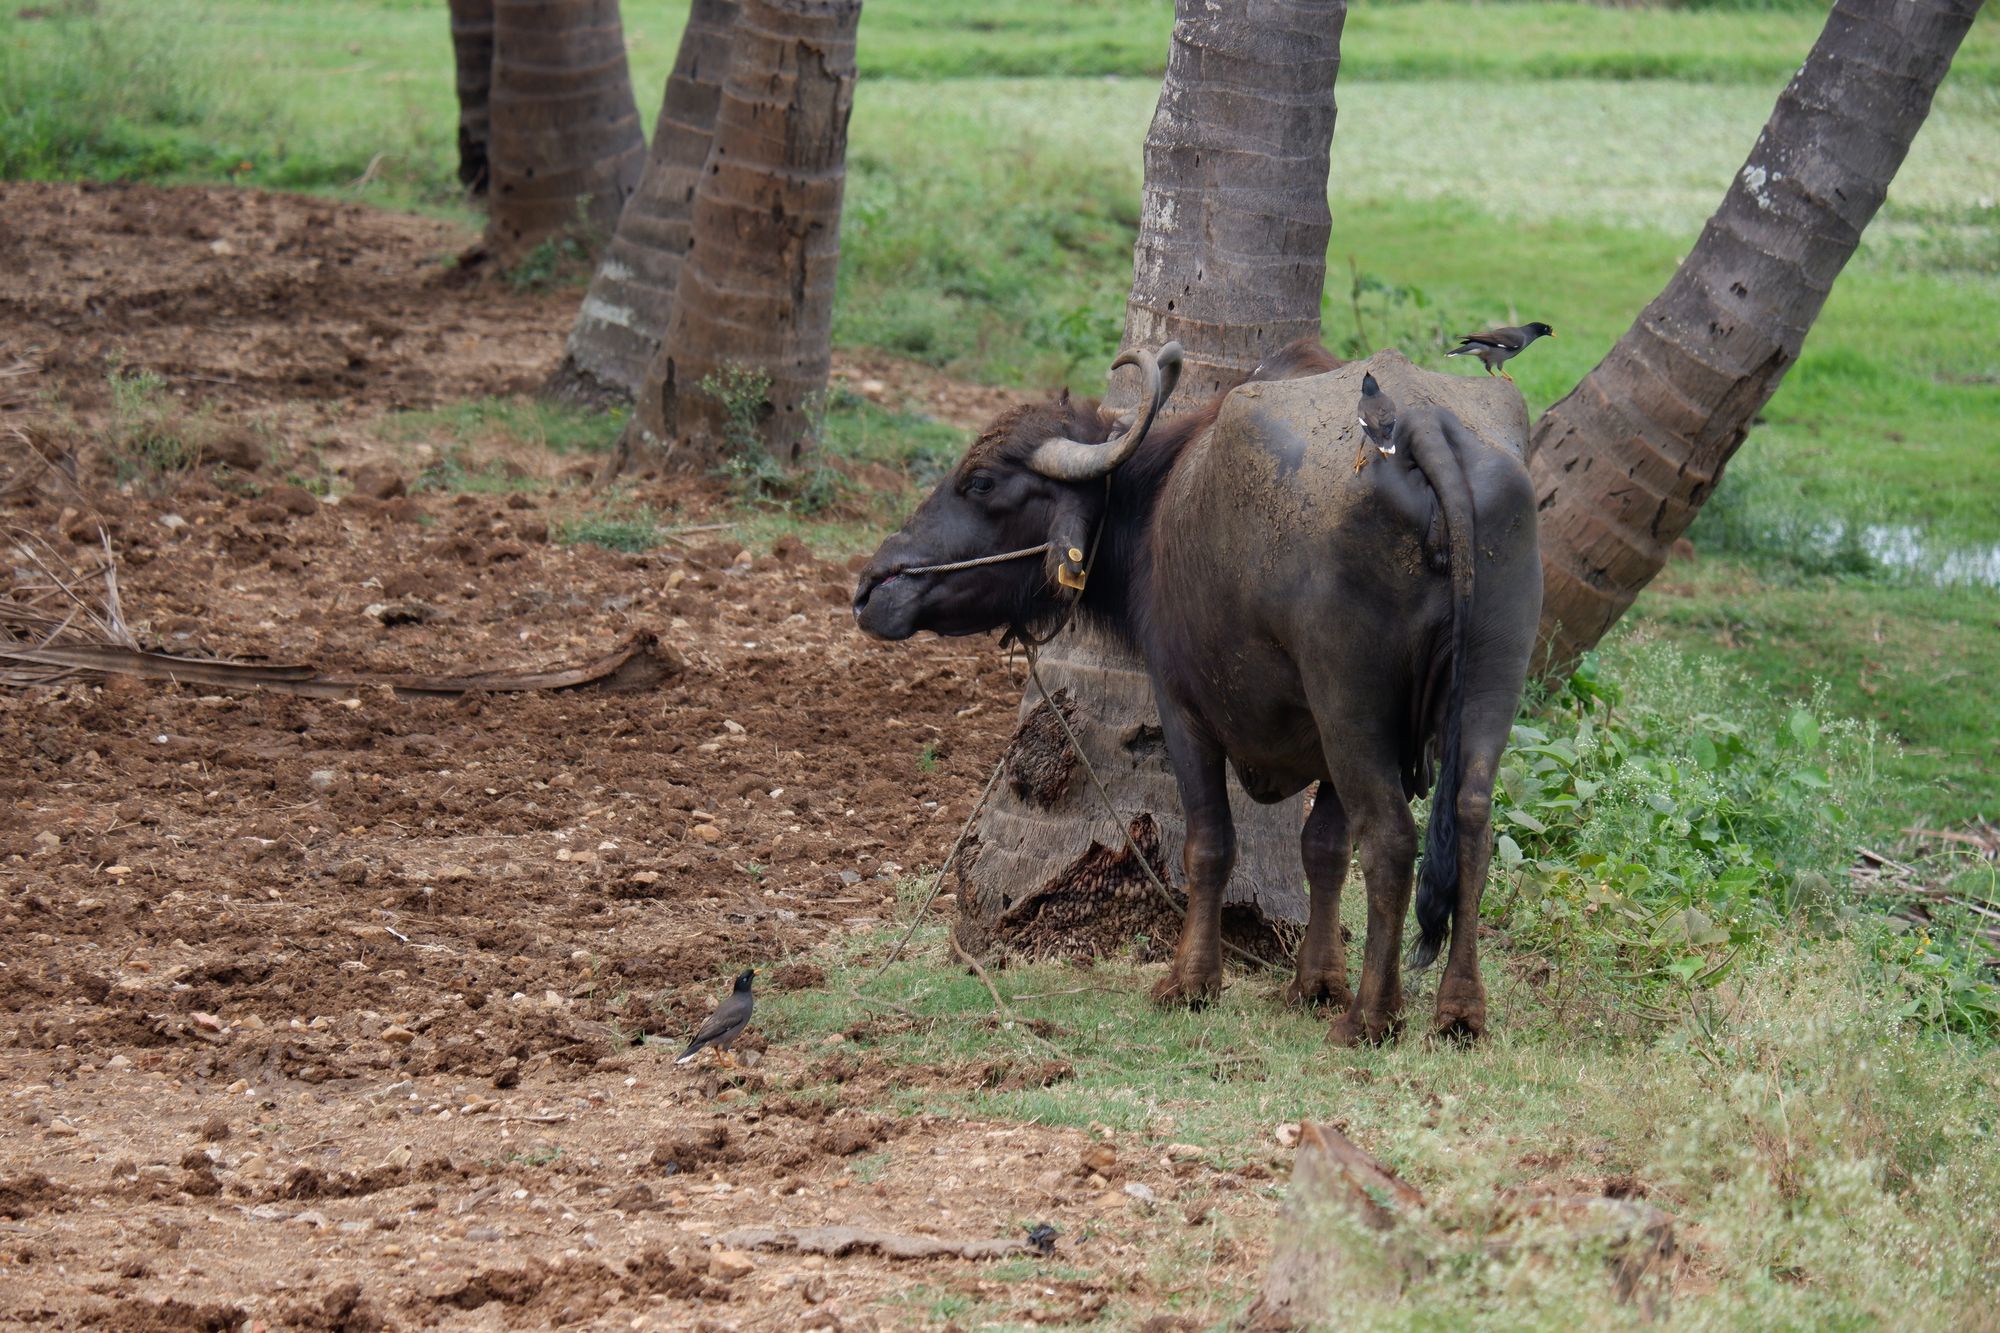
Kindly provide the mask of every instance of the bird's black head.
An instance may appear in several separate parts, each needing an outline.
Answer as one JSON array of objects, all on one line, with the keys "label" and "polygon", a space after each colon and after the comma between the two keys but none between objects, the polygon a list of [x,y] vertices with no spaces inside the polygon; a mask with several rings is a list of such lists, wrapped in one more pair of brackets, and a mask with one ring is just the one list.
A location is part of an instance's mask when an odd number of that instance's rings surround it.
[{"label": "bird's black head", "polygon": [[1396,405],[1393,399],[1382,391],[1373,374],[1366,374],[1363,379],[1359,410],[1359,422],[1369,443],[1380,449],[1390,449],[1396,423]]},{"label": "bird's black head", "polygon": [[754,969],[745,969],[735,979],[733,987],[734,992],[745,993],[751,991],[754,974]]},{"label": "bird's black head", "polygon": [[1530,336],[1530,340],[1545,336],[1551,337],[1555,336],[1555,332],[1550,325],[1540,322],[1532,322],[1522,327]]}]

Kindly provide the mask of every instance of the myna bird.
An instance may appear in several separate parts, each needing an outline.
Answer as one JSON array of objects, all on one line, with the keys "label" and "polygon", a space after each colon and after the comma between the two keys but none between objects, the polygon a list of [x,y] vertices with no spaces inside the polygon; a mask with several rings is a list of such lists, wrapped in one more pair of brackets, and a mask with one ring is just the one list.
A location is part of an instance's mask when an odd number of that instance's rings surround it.
[{"label": "myna bird", "polygon": [[677,1065],[689,1063],[703,1049],[712,1045],[732,1064],[734,1059],[728,1055],[730,1045],[742,1032],[750,1021],[753,1007],[752,982],[755,970],[746,969],[735,978],[732,993],[719,1004],[697,1031],[688,1047],[675,1061]]},{"label": "myna bird", "polygon": [[1393,439],[1396,422],[1396,407],[1393,399],[1381,390],[1372,373],[1364,375],[1358,420],[1363,432],[1363,441],[1357,452],[1354,470],[1358,474],[1369,460],[1368,450],[1371,445],[1384,456],[1395,456],[1396,450]]},{"label": "myna bird", "polygon": [[1554,330],[1545,323],[1535,322],[1520,326],[1503,327],[1464,336],[1456,348],[1446,353],[1447,357],[1469,354],[1475,355],[1483,362],[1489,375],[1497,373],[1512,384],[1514,378],[1499,367],[1522,351],[1535,340],[1544,336],[1554,336]]}]

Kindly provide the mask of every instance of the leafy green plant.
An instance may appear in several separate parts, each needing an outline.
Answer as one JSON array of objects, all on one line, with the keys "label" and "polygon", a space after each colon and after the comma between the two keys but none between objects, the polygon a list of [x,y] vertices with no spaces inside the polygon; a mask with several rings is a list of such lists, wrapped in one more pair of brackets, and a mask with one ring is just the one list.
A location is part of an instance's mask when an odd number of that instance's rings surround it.
[{"label": "leafy green plant", "polygon": [[1395,282],[1361,270],[1356,259],[1350,255],[1346,310],[1336,308],[1337,295],[1330,288],[1322,298],[1324,328],[1330,348],[1345,359],[1362,359],[1383,348],[1394,348],[1418,364],[1438,364],[1456,335],[1470,328],[1460,329],[1461,319],[1444,311],[1422,288],[1411,283]]},{"label": "leafy green plant", "polygon": [[[799,465],[789,468],[772,455],[762,429],[772,410],[769,398],[771,380],[763,372],[740,366],[727,366],[699,380],[698,389],[719,401],[724,408],[723,453],[719,470],[743,502],[809,515],[826,511],[839,501],[847,489],[844,477],[830,465],[817,447],[810,447]],[[826,437],[827,400],[824,395],[807,405],[808,433],[814,446]]]},{"label": "leafy green plant", "polygon": [[589,279],[590,252],[579,238],[571,235],[562,235],[542,240],[505,274],[508,285],[519,293],[563,283],[580,283]]},{"label": "leafy green plant", "polygon": [[161,494],[171,491],[202,462],[206,440],[213,432],[213,423],[205,413],[193,412],[166,392],[166,381],[154,372],[117,370],[107,378],[112,400],[112,425],[107,443],[116,478],[120,483],[135,482]]},{"label": "leafy green plant", "polygon": [[[1722,667],[1654,648],[1626,660],[1627,688],[1614,683],[1594,658],[1517,724],[1495,788],[1495,867],[1504,888],[1490,889],[1489,920],[1507,934],[1515,965],[1544,989],[1557,1025],[1585,1016],[1607,1026],[1640,1020],[1708,1022],[1709,996],[1747,960],[1757,958],[1792,926],[1838,931],[1844,918],[1832,882],[1843,875],[1859,833],[1852,813],[1872,807],[1879,787],[1871,729],[1827,716],[1824,692],[1806,705],[1773,701]],[[1912,997],[1903,1012],[1924,1025],[1961,1030],[1995,1030],[1996,993],[1980,966],[1984,951],[1969,932],[1944,926],[1914,945],[1872,912],[1859,922],[1878,961]]]}]

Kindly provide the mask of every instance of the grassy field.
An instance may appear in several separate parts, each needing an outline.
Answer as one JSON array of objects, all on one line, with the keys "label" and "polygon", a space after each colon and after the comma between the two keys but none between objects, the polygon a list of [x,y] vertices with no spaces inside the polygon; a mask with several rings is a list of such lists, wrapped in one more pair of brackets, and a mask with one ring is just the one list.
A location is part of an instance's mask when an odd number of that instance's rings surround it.
[{"label": "grassy field", "polygon": [[[1898,923],[1843,888],[1855,845],[1894,843],[1902,828],[2000,816],[2000,579],[2000,20],[1978,22],[1875,226],[1692,536],[1700,558],[1671,566],[1584,678],[1528,715],[1504,782],[1502,867],[1489,904],[1500,942],[1487,954],[1500,1035],[1473,1055],[1413,1043],[1328,1061],[1313,1022],[1274,1011],[1263,979],[1237,977],[1220,1009],[1198,1018],[1151,1012],[1125,959],[1099,965],[1099,990],[1016,1003],[1057,1026],[1051,1040],[1077,1077],[1050,1090],[967,1094],[951,1108],[971,1114],[1153,1129],[1229,1161],[1261,1149],[1278,1121],[1338,1115],[1476,1236],[1502,1190],[1558,1172],[1632,1176],[1700,1238],[1704,1265],[1673,1314],[1700,1327],[1978,1326],[1990,1322],[2000,1265],[1991,958],[1959,914]],[[1545,319],[1561,331],[1514,365],[1532,410],[1548,406],[1588,371],[1675,269],[1818,29],[1814,4],[1656,10],[1425,1],[1355,6],[1345,29],[1324,329],[1336,351],[1392,345],[1435,367],[1450,336],[1485,322]],[[1172,12],[1165,0],[870,0],[864,17],[836,336],[990,383],[1095,387],[1119,336],[1138,206],[1140,152]],[[451,182],[452,91],[444,16],[433,0],[101,0],[97,17],[0,18],[0,174],[242,182],[464,214]],[[1355,1298],[1357,1327],[1533,1326],[1623,1319],[1592,1272],[1494,1264],[1448,1244],[1400,1305]],[[945,964],[927,927],[910,959],[870,984],[882,939],[826,952],[833,992],[860,985],[920,1016],[880,1042],[891,1060],[932,1061],[993,1047],[985,989]],[[455,443],[428,486],[465,490],[509,484],[479,460],[490,436],[565,452],[605,446],[612,423],[525,404],[472,403],[395,419],[382,428]],[[827,418],[833,452],[931,468],[956,445],[949,429],[840,398]],[[627,1],[625,17],[641,107],[655,107],[685,6]],[[1160,1263],[1189,1273],[1182,1309],[1205,1323],[1226,1318],[1248,1293],[1201,1282],[1216,1236],[1197,1228]],[[564,526],[557,539],[645,546],[665,518],[612,497]],[[745,515],[746,539],[802,530],[818,547],[861,548],[879,533],[775,504]],[[853,1022],[850,1008],[779,998],[770,1007],[777,1036],[811,1038]],[[1957,861],[1930,868],[1972,901],[1995,902],[1993,871]],[[1002,974],[1018,997],[1074,987],[1074,973],[1032,966]],[[1511,112],[1501,132],[1468,130],[1456,107],[1499,104]]]}]

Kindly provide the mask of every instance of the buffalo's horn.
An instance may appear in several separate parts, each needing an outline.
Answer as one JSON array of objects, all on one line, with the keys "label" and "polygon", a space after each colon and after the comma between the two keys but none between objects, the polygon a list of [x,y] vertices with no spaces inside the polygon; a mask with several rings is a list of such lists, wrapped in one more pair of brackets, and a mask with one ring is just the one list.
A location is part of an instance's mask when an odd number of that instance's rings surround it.
[{"label": "buffalo's horn", "polygon": [[1041,443],[1029,458],[1029,466],[1038,473],[1062,481],[1085,481],[1104,477],[1125,462],[1145,437],[1157,413],[1174,392],[1182,367],[1182,350],[1178,342],[1169,341],[1155,354],[1140,348],[1122,352],[1113,363],[1112,371],[1132,364],[1140,367],[1146,379],[1146,406],[1122,438],[1107,444],[1091,444],[1055,436]]}]

